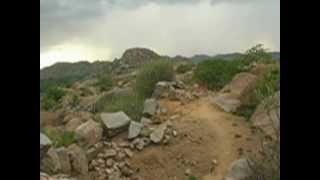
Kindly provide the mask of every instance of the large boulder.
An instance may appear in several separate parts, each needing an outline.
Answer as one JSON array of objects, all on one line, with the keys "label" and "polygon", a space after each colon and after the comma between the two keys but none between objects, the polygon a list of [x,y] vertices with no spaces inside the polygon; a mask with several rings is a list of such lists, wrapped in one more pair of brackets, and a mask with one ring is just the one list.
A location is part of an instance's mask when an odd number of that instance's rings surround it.
[{"label": "large boulder", "polygon": [[242,158],[243,159],[239,159],[231,163],[231,164],[228,171],[227,176],[223,179],[226,180],[245,180],[251,177],[253,172],[252,173],[252,169],[250,167],[248,159]]},{"label": "large boulder", "polygon": [[65,129],[68,131],[72,131],[72,132],[76,130],[83,122],[83,120],[77,117],[76,117],[74,118],[73,118],[69,121],[68,122],[65,126]]},{"label": "large boulder", "polygon": [[78,144],[83,147],[87,148],[97,143],[97,142],[101,140],[103,132],[103,130],[99,123],[96,122],[92,120],[90,120],[85,123],[79,126],[75,131],[76,136]]},{"label": "large boulder", "polygon": [[41,160],[50,148],[52,146],[52,142],[51,141],[47,136],[42,133],[40,133],[40,158]]},{"label": "large boulder", "polygon": [[60,174],[52,176],[49,175],[43,172],[40,172],[40,180],[76,180],[78,179],[68,176],[70,175]]},{"label": "large boulder", "polygon": [[140,123],[134,121],[131,121],[129,128],[128,139],[132,139],[138,136],[140,133],[143,127],[143,125],[144,124]]},{"label": "large boulder", "polygon": [[86,179],[86,176],[87,178],[89,173],[88,168],[88,162],[85,151],[82,150],[78,145],[74,144],[71,144],[67,149],[71,164],[72,169],[74,174],[76,174],[76,177],[83,179]]},{"label": "large boulder", "polygon": [[70,159],[66,148],[64,147],[60,147],[55,150],[60,162],[61,168],[61,172],[66,174],[70,174],[71,172],[71,168]]},{"label": "large boulder", "polygon": [[150,99],[145,100],[144,104],[144,108],[143,113],[145,116],[149,117],[153,116],[156,112],[158,107],[159,106],[157,101],[155,100],[157,99],[152,98]]},{"label": "large boulder", "polygon": [[59,157],[55,149],[54,148],[50,148],[47,153],[40,162],[40,170],[46,173],[51,174],[56,174],[60,172],[61,172],[62,169]]},{"label": "large boulder", "polygon": [[256,84],[257,80],[257,76],[253,74],[245,72],[243,72],[236,75],[229,84],[227,84],[214,98],[213,96],[212,102],[227,112],[235,112],[240,105],[244,102],[248,95],[251,90],[253,90]]},{"label": "large boulder", "polygon": [[273,95],[273,96],[269,97],[264,100],[258,105],[256,110],[252,116],[251,115],[251,120],[254,126],[260,129],[266,134],[273,138],[275,138],[279,136],[280,128],[280,90]]},{"label": "large boulder", "polygon": [[153,92],[152,97],[153,98],[159,98],[168,96],[169,95],[165,93],[168,93],[168,91],[171,85],[171,82],[163,81],[161,81],[157,83]]},{"label": "large boulder", "polygon": [[107,130],[108,135],[111,136],[115,135],[115,134],[124,130],[129,126],[131,120],[125,113],[121,111],[122,112],[108,113],[101,113],[100,117],[104,125]]}]

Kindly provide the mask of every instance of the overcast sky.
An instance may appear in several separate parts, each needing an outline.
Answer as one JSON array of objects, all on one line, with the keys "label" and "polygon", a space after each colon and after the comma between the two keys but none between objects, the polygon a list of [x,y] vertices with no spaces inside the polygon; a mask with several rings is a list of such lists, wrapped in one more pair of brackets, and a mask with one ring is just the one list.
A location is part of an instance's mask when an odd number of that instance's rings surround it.
[{"label": "overcast sky", "polygon": [[126,49],[134,47],[144,47],[152,49],[159,54],[173,56],[178,55],[191,56],[195,54],[214,54],[234,52],[242,52],[256,44],[261,43],[271,50],[280,51],[280,0],[40,0],[40,68],[50,65],[58,61],[67,61],[72,62],[82,60],[107,60],[111,61],[116,57],[120,57]]}]

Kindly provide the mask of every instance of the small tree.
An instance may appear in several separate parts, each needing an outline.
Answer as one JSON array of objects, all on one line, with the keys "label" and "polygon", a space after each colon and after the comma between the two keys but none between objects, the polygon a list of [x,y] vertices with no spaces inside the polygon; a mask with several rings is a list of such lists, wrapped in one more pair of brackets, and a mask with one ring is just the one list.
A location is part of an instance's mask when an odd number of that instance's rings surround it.
[{"label": "small tree", "polygon": [[244,59],[250,62],[270,62],[271,59],[272,61],[272,56],[269,52],[268,54],[268,49],[264,48],[263,45],[264,44],[258,44],[256,45],[245,52]]}]

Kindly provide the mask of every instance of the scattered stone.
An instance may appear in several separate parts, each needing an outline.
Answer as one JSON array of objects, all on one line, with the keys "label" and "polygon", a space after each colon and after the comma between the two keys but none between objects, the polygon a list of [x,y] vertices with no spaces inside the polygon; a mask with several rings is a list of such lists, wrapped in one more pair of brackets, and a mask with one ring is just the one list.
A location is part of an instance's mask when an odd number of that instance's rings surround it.
[{"label": "scattered stone", "polygon": [[180,116],[181,115],[177,114],[172,116],[168,119],[173,120],[178,119]]},{"label": "scattered stone", "polygon": [[[114,163],[114,160],[112,159],[108,159],[106,162],[107,167],[112,167]],[[109,172],[108,174],[110,174]]]},{"label": "scattered stone", "polygon": [[[102,136],[103,130],[98,123],[92,120],[90,120],[86,122],[78,127],[75,132],[76,134],[78,144],[83,147],[87,148],[93,145],[94,145],[101,140]],[[100,145],[99,145],[97,146],[102,146]]]},{"label": "scattered stone", "polygon": [[235,136],[233,137],[237,138],[241,138],[243,136],[240,134],[235,134]]},{"label": "scattered stone", "polygon": [[118,161],[124,160],[126,156],[127,155],[123,152],[119,152],[116,157],[115,159]]},{"label": "scattered stone", "polygon": [[138,149],[139,151],[143,150],[143,149],[145,145],[144,141],[140,138],[138,138],[136,139],[131,143],[136,147],[134,148]]},{"label": "scattered stone", "polygon": [[163,144],[167,145],[168,143],[169,145],[170,137],[171,136],[166,135],[164,137]]},{"label": "scattered stone", "polygon": [[108,180],[121,180],[121,173],[118,171],[113,171],[108,178]]},{"label": "scattered stone", "polygon": [[211,161],[213,165],[217,165],[218,163],[219,162],[215,159],[214,159]]},{"label": "scattered stone", "polygon": [[187,176],[190,176],[191,174],[191,170],[190,169],[186,169],[184,174]]},{"label": "scattered stone", "polygon": [[118,154],[117,153],[114,149],[107,149],[109,150],[105,150],[104,156],[105,158],[114,157]]},{"label": "scattered stone", "polygon": [[132,170],[126,166],[125,165],[122,169],[121,167],[121,171],[124,176],[128,177],[132,175],[133,174],[133,170]]},{"label": "scattered stone", "polygon": [[130,158],[133,156],[133,152],[129,149],[128,148],[124,148],[124,151],[126,155]]},{"label": "scattered stone", "polygon": [[166,125],[164,124],[162,124],[151,133],[150,138],[152,142],[157,143],[161,142],[162,138],[163,140],[164,133],[166,129]]},{"label": "scattered stone", "polygon": [[176,137],[177,137],[178,134],[176,130],[173,130],[172,133],[173,136]]},{"label": "scattered stone", "polygon": [[150,119],[143,117],[142,117],[140,122],[145,126],[150,125],[152,122]]},{"label": "scattered stone", "polygon": [[141,129],[143,130],[140,131],[140,135],[144,137],[149,137],[150,135],[153,131],[151,128],[145,127]]},{"label": "scattered stone", "polygon": [[150,117],[154,115],[155,114],[158,107],[158,101],[157,103],[156,99],[152,98],[150,99],[145,100],[144,104],[144,108],[143,113],[145,116]]},{"label": "scattered stone", "polygon": [[129,129],[128,138],[128,139],[132,139],[138,136],[140,133],[143,127],[143,125],[144,124],[133,121],[131,121]]},{"label": "scattered stone", "polygon": [[131,145],[127,142],[122,142],[118,144],[120,145],[118,146],[125,148],[129,147]]},{"label": "scattered stone", "polygon": [[50,148],[52,146],[52,142],[51,141],[45,134],[41,133],[40,134],[40,160],[41,160]]},{"label": "scattered stone", "polygon": [[253,172],[252,171],[249,165],[248,160],[248,159],[243,158],[238,160],[237,160],[231,163],[227,176],[226,175],[225,180],[240,180],[247,179],[251,177]]}]

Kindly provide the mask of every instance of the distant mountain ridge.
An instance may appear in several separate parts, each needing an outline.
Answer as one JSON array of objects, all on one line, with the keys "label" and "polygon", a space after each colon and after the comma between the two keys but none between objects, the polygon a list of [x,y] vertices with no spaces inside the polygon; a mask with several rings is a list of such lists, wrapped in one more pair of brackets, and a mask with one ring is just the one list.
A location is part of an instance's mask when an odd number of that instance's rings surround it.
[{"label": "distant mountain ridge", "polygon": [[[242,56],[244,54],[240,53],[228,53],[226,54],[218,54],[213,56],[202,54],[199,55],[195,55],[190,58],[193,63],[199,63],[205,60],[212,59],[219,59],[230,60],[238,58]],[[270,52],[271,56],[276,60],[280,60],[280,52]]]}]

